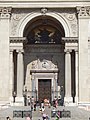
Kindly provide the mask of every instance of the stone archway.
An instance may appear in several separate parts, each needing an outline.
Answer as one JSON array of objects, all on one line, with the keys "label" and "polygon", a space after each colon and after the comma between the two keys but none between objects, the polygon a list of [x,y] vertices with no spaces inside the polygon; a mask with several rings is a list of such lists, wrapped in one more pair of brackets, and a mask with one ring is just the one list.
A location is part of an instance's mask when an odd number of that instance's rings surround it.
[{"label": "stone archway", "polygon": [[40,17],[36,17],[30,21],[28,23],[25,27],[24,31],[23,36],[27,38],[28,42],[28,44],[30,44],[43,43],[41,44],[46,43],[47,45],[47,43],[51,44],[49,43],[61,44],[61,40],[63,36],[64,38],[65,34],[64,29],[61,23],[58,22],[55,18],[48,16],[38,16]]},{"label": "stone archway", "polygon": [[[28,42],[27,43],[24,47],[25,55],[24,53],[25,71],[25,86],[27,86],[28,92],[33,93],[29,95],[31,96],[32,95],[35,97],[36,92],[34,95],[35,90],[39,91],[38,86],[41,79],[44,83],[43,79],[50,80],[50,96],[48,96],[50,100],[53,100],[56,95],[58,97],[60,94],[60,86],[64,86],[64,81],[65,83],[64,76],[65,78],[64,71],[64,45],[61,41],[61,37],[65,37],[65,33],[68,37],[69,33],[69,28],[67,32],[68,25],[66,28],[65,25],[66,25],[65,21],[61,18],[63,22],[62,23],[64,24],[64,28],[63,26],[54,16],[55,15],[59,17],[61,17],[57,15],[52,13],[52,14],[47,13],[45,16],[41,15],[41,13],[31,17],[35,17],[32,19],[28,17],[27,21],[28,21],[26,25],[25,23],[26,19],[23,23],[24,27],[21,25],[23,27],[20,34],[24,33],[23,34],[23,36],[27,38]],[[32,69],[32,63],[29,67],[29,65],[29,64],[34,62],[36,59],[36,63],[40,62],[38,63],[40,64],[36,64],[35,67],[37,68]],[[40,39],[39,41],[35,38],[38,33],[38,39]],[[36,97],[40,99],[40,94],[39,93]],[[41,34],[42,31],[44,34],[44,38]],[[58,67],[55,67],[55,65],[58,65]],[[27,67],[28,65],[28,71],[27,73]],[[38,69],[36,66],[39,65]],[[30,36],[34,35],[33,36],[33,37]],[[40,60],[40,61],[41,62],[37,61]],[[57,72],[61,71],[60,72],[60,73]],[[65,26],[65,31],[64,29]],[[51,64],[54,63],[53,65]],[[29,22],[28,20],[29,18]],[[45,33],[46,31],[46,35]],[[21,30],[21,27],[20,28]],[[51,62],[48,62],[49,61]],[[51,66],[53,67],[50,67]],[[27,75],[28,74],[28,77]]]},{"label": "stone archway", "polygon": [[[25,27],[28,23],[28,22],[37,17],[42,16],[42,13],[38,12],[34,12],[34,13],[31,14],[31,13],[24,17],[20,22],[17,29],[17,33],[18,37],[23,37],[23,34]],[[62,15],[52,12],[48,12],[44,15],[49,16],[56,19],[57,21],[61,23],[64,29],[65,33],[65,37],[69,37],[70,35],[70,29],[68,24],[65,18],[62,17]]]}]

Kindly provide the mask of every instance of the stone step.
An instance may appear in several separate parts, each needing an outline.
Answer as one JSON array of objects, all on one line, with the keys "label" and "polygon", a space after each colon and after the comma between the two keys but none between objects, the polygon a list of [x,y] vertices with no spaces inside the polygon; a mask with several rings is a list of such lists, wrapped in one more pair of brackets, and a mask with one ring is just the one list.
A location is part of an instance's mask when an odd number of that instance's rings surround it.
[{"label": "stone step", "polygon": [[[71,112],[71,116],[70,118],[66,117],[68,118],[60,118],[60,120],[89,120],[90,116],[90,112],[88,111],[83,110],[78,108],[79,107],[59,107],[55,110],[59,111],[57,110],[63,111],[63,109],[66,111],[70,111]],[[40,117],[42,117],[42,115],[40,115],[39,111],[38,113],[38,110],[34,112],[33,113],[33,118],[35,118],[39,116]],[[49,113],[47,114],[51,117],[51,112],[52,108],[47,109],[46,107],[46,111],[45,109],[46,113]],[[55,118],[50,118],[52,119],[50,120],[55,120]]]},{"label": "stone step", "polygon": [[[72,106],[68,107],[64,107],[60,106],[55,110],[59,110],[62,111],[63,109],[67,111],[68,109],[71,113],[71,118],[60,118],[60,120],[89,120],[90,116],[90,111],[88,111],[81,109],[77,107],[70,107]],[[14,118],[13,117],[13,111],[16,110],[20,110],[25,111],[26,109],[26,111],[30,110],[30,107],[11,107],[9,108],[0,110],[0,120],[6,120],[6,117],[9,116],[10,116],[11,120],[26,120],[26,118],[16,118],[18,117]],[[37,110],[32,112],[32,120],[40,120],[38,119],[42,120],[42,114],[39,110],[39,107],[37,107]],[[51,112],[53,108],[52,106],[51,108],[45,107],[45,111],[51,118]],[[50,117],[50,120],[54,120],[56,119],[52,117],[51,119]]]}]

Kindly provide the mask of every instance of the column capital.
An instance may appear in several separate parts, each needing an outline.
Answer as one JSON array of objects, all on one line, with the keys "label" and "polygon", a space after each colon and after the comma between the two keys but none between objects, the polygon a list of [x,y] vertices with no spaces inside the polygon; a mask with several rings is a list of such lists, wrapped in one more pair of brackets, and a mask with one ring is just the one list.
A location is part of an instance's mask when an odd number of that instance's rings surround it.
[{"label": "column capital", "polygon": [[74,53],[78,53],[78,50],[77,49],[73,50],[76,52]]},{"label": "column capital", "polygon": [[78,17],[79,17],[83,18],[84,16],[84,18],[90,16],[90,6],[79,6],[77,7],[77,11]]},{"label": "column capital", "polygon": [[12,8],[10,7],[0,7],[0,10],[1,18],[10,18]]},{"label": "column capital", "polygon": [[11,53],[15,50],[12,49],[10,49],[10,53]]},{"label": "column capital", "polygon": [[24,52],[23,48],[22,50],[16,50],[17,53],[24,53]]},{"label": "column capital", "polygon": [[64,49],[64,52],[67,53],[71,53],[73,51],[70,49]]}]

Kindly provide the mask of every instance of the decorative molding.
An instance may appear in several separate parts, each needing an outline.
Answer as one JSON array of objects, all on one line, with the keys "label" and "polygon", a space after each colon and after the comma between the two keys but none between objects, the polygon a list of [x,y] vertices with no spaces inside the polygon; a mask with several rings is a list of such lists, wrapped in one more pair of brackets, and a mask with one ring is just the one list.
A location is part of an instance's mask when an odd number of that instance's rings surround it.
[{"label": "decorative molding", "polygon": [[10,37],[10,43],[26,43],[27,41],[26,37]]},{"label": "decorative molding", "polygon": [[2,7],[0,8],[1,18],[10,18],[12,8],[10,7]]},{"label": "decorative molding", "polygon": [[[29,10],[22,8],[24,9],[20,9],[16,10],[18,9],[13,9],[13,13],[11,19],[11,34],[10,32],[11,35],[9,36],[18,36],[18,31],[17,33],[18,29],[17,31],[18,27],[19,24],[21,20],[22,22],[21,18],[22,19],[29,14],[33,14],[32,15],[37,12],[37,15],[39,13],[40,15],[40,12],[42,16],[43,14],[43,18],[45,14],[46,15],[52,12],[58,14],[59,16],[59,14],[64,17],[65,17],[65,20],[66,18],[68,23],[69,21],[70,28],[71,26],[70,31],[71,35],[69,36],[76,37],[77,37],[77,22],[76,11],[74,8],[69,9],[65,8],[66,9],[61,8],[57,9],[50,9],[48,10],[47,8],[35,9],[34,8],[31,12],[31,9],[27,9]],[[73,29],[72,25],[73,26],[73,25],[71,24],[76,24],[74,26],[76,26],[74,29],[74,32]]]},{"label": "decorative molding", "polygon": [[71,30],[74,36],[78,35],[77,34],[77,24],[73,24],[75,23],[71,24]]},{"label": "decorative molding", "polygon": [[66,15],[67,19],[71,21],[73,21],[75,18],[75,14],[71,13],[70,13]]},{"label": "decorative molding", "polygon": [[[69,9],[65,8],[66,9],[61,9],[60,11],[61,15],[62,15],[69,21],[67,21],[70,27],[70,36],[75,37],[77,37],[78,33],[77,32],[77,20],[76,9],[74,8],[70,9],[69,7]],[[57,12],[59,12],[58,10]],[[62,11],[62,12],[61,13],[61,11]]]},{"label": "decorative molding", "polygon": [[38,60],[32,62],[32,65],[31,70],[50,70],[48,71],[53,70],[58,70],[58,66],[57,65],[52,63],[53,62],[46,59],[42,59],[41,61],[40,57]]},{"label": "decorative molding", "polygon": [[78,43],[78,38],[76,37],[63,37],[62,40],[62,42],[67,43],[67,42],[70,43]]},{"label": "decorative molding", "polygon": [[46,15],[46,14],[48,10],[47,8],[41,8],[41,13],[42,15]]},{"label": "decorative molding", "polygon": [[14,20],[18,21],[22,18],[21,14],[15,14],[13,17]]},{"label": "decorative molding", "polygon": [[43,70],[37,70],[39,69],[33,70],[33,69],[29,71],[32,73],[58,73],[58,69],[54,69],[48,70],[47,69]]},{"label": "decorative molding", "polygon": [[11,35],[13,35],[13,37],[16,33],[17,27],[19,23],[19,22],[22,18],[24,16],[22,12],[22,15],[20,10],[18,10],[18,14],[16,11],[16,13],[12,15],[11,20]]},{"label": "decorative molding", "polygon": [[77,11],[79,18],[80,16],[83,17],[87,16],[85,17],[90,16],[90,6],[84,6],[82,7],[77,7]]},{"label": "decorative molding", "polygon": [[11,27],[10,25],[11,29],[11,34],[10,32],[11,36],[17,36],[17,30],[20,20],[24,18],[23,17],[27,16],[26,15],[31,13],[33,11],[31,9],[27,9],[23,8],[24,9],[20,8],[18,9],[16,8],[12,10],[14,11],[13,12],[11,18]]},{"label": "decorative molding", "polygon": [[58,53],[58,52],[61,53],[59,52],[63,52],[64,48],[64,45],[57,44],[59,45],[54,44],[50,45],[52,44],[49,45],[49,44],[44,45],[44,44],[39,45],[41,44],[36,44],[32,45],[25,45],[25,51],[29,53],[33,52],[31,53],[35,52],[33,53],[37,52],[35,53],[44,53],[42,52],[48,53],[52,53],[54,48],[54,52]]},{"label": "decorative molding", "polygon": [[47,6],[49,8],[73,8],[71,7],[75,8],[78,4],[78,6],[85,5],[86,5],[86,6],[90,4],[90,0],[36,0],[30,1],[32,0],[4,0],[0,1],[0,6],[4,6],[2,5],[7,6],[5,5],[10,6],[10,5],[14,8],[24,8],[22,7],[27,8],[40,8],[42,5],[42,7],[46,7]]},{"label": "decorative molding", "polygon": [[77,55],[79,50],[78,49],[74,49],[74,50]]},{"label": "decorative molding", "polygon": [[[63,37],[62,40],[62,42],[74,42],[78,43],[78,37]],[[90,36],[88,39],[88,42],[90,42]]]},{"label": "decorative molding", "polygon": [[72,49],[64,49],[64,52],[68,54],[72,52]]},{"label": "decorative molding", "polygon": [[15,51],[19,54],[23,54],[24,52],[24,50],[22,49],[18,50]]}]

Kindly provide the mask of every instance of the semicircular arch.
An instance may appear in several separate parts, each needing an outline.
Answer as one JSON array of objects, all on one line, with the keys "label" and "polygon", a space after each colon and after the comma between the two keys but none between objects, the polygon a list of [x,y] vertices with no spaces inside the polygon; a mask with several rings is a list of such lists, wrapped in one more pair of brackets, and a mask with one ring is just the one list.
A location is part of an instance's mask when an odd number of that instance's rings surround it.
[{"label": "semicircular arch", "polygon": [[[24,29],[28,22],[36,17],[43,15],[42,14],[38,12],[33,13],[31,15],[31,13],[24,17],[20,22],[17,29],[17,33],[18,37],[23,37]],[[62,25],[64,29],[65,33],[65,37],[69,37],[70,35],[70,29],[68,24],[66,20],[65,21],[65,17],[64,19],[63,16],[59,14],[51,12],[47,12],[49,13],[46,13],[46,15],[54,18],[59,21]]]}]

